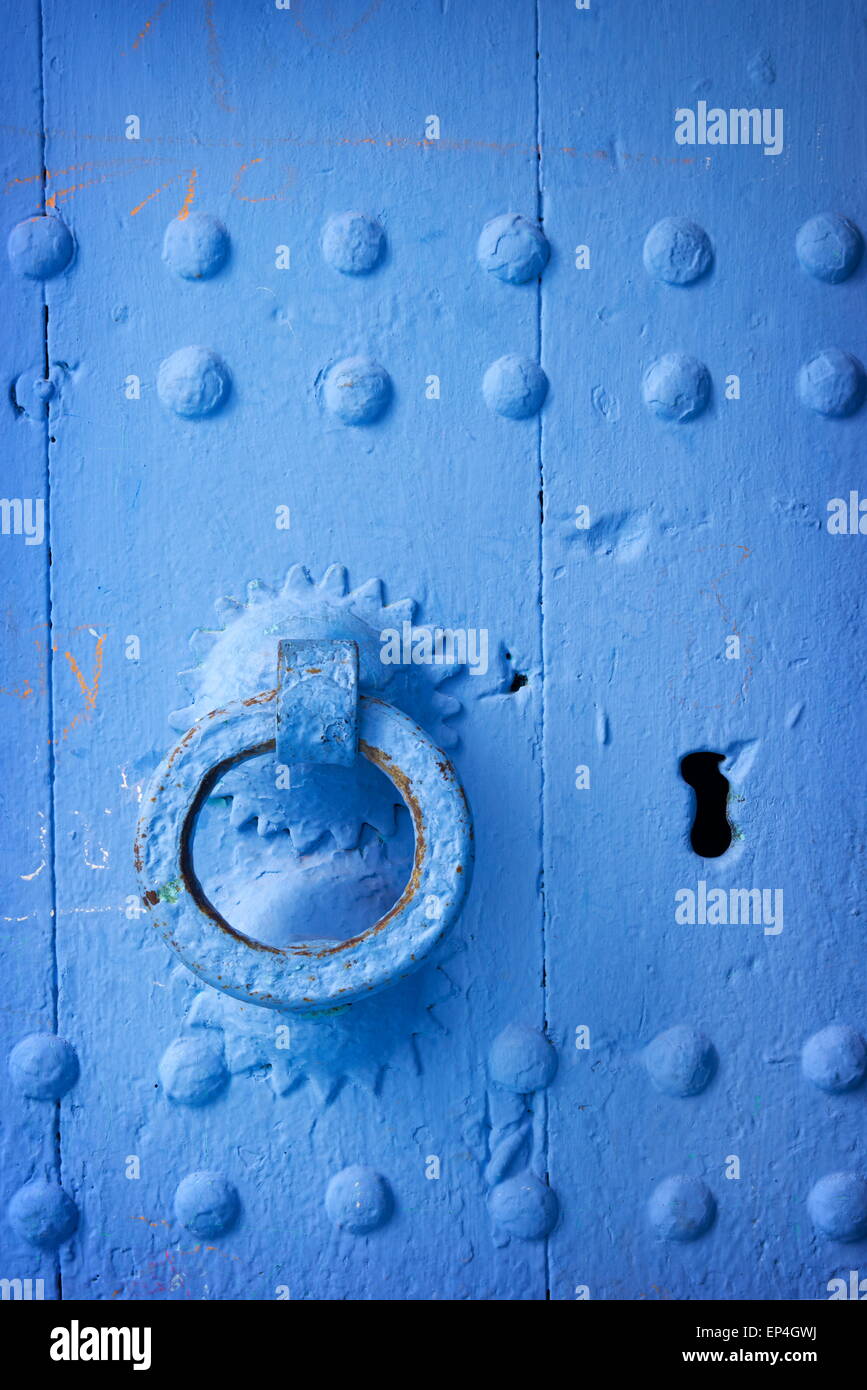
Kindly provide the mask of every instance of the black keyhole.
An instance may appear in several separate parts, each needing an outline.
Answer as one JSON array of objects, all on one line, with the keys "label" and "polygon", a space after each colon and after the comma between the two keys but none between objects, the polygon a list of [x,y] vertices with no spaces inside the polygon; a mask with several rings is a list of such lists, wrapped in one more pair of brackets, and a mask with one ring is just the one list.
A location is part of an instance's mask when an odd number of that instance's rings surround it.
[{"label": "black keyhole", "polygon": [[679,770],[685,782],[693,788],[695,796],[695,812],[689,840],[695,853],[705,858],[719,857],[727,851],[732,841],[732,830],[726,815],[729,783],[719,770],[719,763],[724,760],[725,754],[708,751],[697,751],[682,757]]}]

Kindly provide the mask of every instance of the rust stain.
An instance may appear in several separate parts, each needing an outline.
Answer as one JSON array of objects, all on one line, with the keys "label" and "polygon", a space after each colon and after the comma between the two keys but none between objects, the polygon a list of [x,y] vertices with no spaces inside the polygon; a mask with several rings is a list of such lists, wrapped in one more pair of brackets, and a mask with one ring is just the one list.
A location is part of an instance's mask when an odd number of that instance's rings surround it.
[{"label": "rust stain", "polygon": [[260,692],[260,693],[243,701],[244,706],[248,707],[262,704],[266,704],[274,700],[278,694],[276,689]]},{"label": "rust stain", "polygon": [[386,752],[360,740],[359,749],[369,761],[380,767],[398,789],[411,814],[415,833],[415,848],[412,872],[400,898],[383,917],[362,934],[315,953],[318,959],[326,958],[346,949],[357,945],[381,932],[412,900],[420,887],[422,866],[427,849],[424,819],[421,807],[412,787],[411,780]]}]

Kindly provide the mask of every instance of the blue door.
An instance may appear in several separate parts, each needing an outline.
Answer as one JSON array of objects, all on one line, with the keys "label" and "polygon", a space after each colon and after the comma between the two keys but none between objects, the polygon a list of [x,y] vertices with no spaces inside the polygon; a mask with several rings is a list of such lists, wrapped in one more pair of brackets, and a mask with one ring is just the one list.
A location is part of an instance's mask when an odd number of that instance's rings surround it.
[{"label": "blue door", "polygon": [[25,0],[5,36],[15,82],[4,92],[3,607],[4,1078],[3,1298],[525,1300],[846,1298],[867,1268],[866,1043],[860,884],[864,838],[861,593],[865,520],[864,22],[855,0],[697,6],[686,1],[177,0],[141,7]]}]

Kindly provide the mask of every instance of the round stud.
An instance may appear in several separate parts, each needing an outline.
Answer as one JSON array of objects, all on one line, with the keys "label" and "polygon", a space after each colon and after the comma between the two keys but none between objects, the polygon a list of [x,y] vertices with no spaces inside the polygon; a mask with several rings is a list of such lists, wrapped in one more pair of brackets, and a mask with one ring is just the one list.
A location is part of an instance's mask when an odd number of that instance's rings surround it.
[{"label": "round stud", "polygon": [[193,1035],[176,1038],[166,1050],[159,1065],[160,1081],[169,1099],[177,1103],[195,1106],[203,1105],[214,1099],[225,1087],[228,1075],[220,1045],[206,1037],[207,1030],[200,1030],[201,1036]]},{"label": "round stud", "polygon": [[370,273],[380,262],[385,248],[385,235],[381,224],[375,219],[361,212],[347,212],[331,217],[323,230],[321,242],[323,256],[327,263],[342,274],[355,276]]},{"label": "round stud", "polygon": [[845,1242],[858,1240],[867,1236],[867,1181],[858,1174],[851,1172],[836,1172],[822,1178],[812,1187],[807,1200],[808,1212],[815,1227],[829,1239]]},{"label": "round stud", "polygon": [[228,256],[230,241],[227,230],[218,219],[204,212],[190,212],[185,216],[174,219],[167,227],[163,242],[162,257],[167,266],[176,274],[186,279],[203,279],[212,277],[224,264]]},{"label": "round stud", "polygon": [[687,1242],[699,1238],[709,1230],[715,1218],[716,1210],[715,1199],[705,1183],[696,1178],[680,1175],[666,1179],[658,1185],[650,1199],[648,1210],[651,1224],[660,1238],[680,1242]]},{"label": "round stud", "polygon": [[541,1240],[553,1230],[558,1216],[558,1203],[553,1191],[530,1174],[524,1173],[495,1186],[489,1194],[487,1204],[490,1217],[497,1230],[504,1235],[523,1240]]},{"label": "round stud", "polygon": [[542,1033],[524,1024],[510,1023],[498,1036],[492,1044],[489,1055],[489,1071],[491,1078],[498,1086],[515,1093],[526,1094],[546,1087],[552,1079],[557,1067],[557,1053]]},{"label": "round stud", "polygon": [[867,1073],[867,1046],[862,1036],[853,1028],[840,1024],[832,1024],[811,1036],[804,1045],[802,1052],[802,1068],[805,1078],[822,1090],[831,1093],[842,1093],[857,1087]]},{"label": "round stud", "polygon": [[52,278],[62,272],[71,261],[74,250],[74,241],[71,233],[62,220],[56,216],[38,215],[20,222],[12,228],[8,238],[7,249],[12,269],[21,276],[40,281]]},{"label": "round stud", "polygon": [[717,1054],[710,1040],[701,1033],[685,1025],[678,1025],[657,1035],[645,1049],[643,1060],[649,1076],[656,1089],[662,1093],[674,1097],[689,1097],[699,1094],[708,1084],[715,1072],[717,1061]]},{"label": "round stud", "polygon": [[819,353],[800,368],[797,384],[799,398],[804,405],[826,417],[841,418],[853,414],[863,402],[867,381],[863,366],[857,358],[839,349],[829,348]]},{"label": "round stud", "polygon": [[391,1212],[393,1203],[389,1185],[379,1173],[368,1167],[353,1165],[342,1170],[332,1177],[327,1186],[325,1198],[326,1212],[335,1226],[352,1234],[365,1234],[377,1228],[387,1220]]},{"label": "round stud", "polygon": [[329,369],[324,379],[323,398],[328,410],[347,425],[369,424],[380,418],[387,408],[392,396],[391,380],[386,370],[370,357],[357,356],[342,360]]},{"label": "round stud", "polygon": [[713,254],[708,234],[698,225],[686,219],[670,217],[660,220],[648,233],[643,246],[643,260],[647,272],[656,279],[668,284],[680,286],[692,283],[702,277],[711,265]]},{"label": "round stud", "polygon": [[644,376],[642,391],[644,403],[657,417],[665,420],[683,422],[693,419],[702,413],[708,402],[710,394],[710,377],[706,366],[692,357],[671,352],[661,357],[650,366]]},{"label": "round stud", "polygon": [[13,1083],[22,1094],[32,1099],[57,1101],[75,1084],[79,1074],[79,1065],[76,1051],[66,1040],[50,1033],[34,1033],[20,1040],[11,1051],[9,1058],[9,1071]]},{"label": "round stud", "polygon": [[198,346],[190,346],[178,350],[161,363],[157,379],[157,393],[164,406],[184,418],[199,418],[211,414],[222,405],[230,392],[231,380],[228,369],[220,357],[211,350]]},{"label": "round stud", "polygon": [[848,278],[858,266],[863,252],[863,238],[858,228],[846,218],[837,214],[823,213],[811,218],[801,226],[796,237],[796,252],[802,268],[812,276],[827,283],[838,283]]},{"label": "round stud", "polygon": [[498,358],[487,370],[482,385],[484,398],[490,410],[507,418],[516,419],[526,418],[536,414],[544,402],[548,388],[548,379],[539,365],[530,359],[511,354]]},{"label": "round stud", "polygon": [[539,227],[519,214],[507,213],[490,220],[482,229],[477,246],[477,258],[481,268],[505,282],[515,284],[524,283],[539,276],[548,262],[550,251],[549,243]]},{"label": "round stud", "polygon": [[221,1174],[211,1171],[197,1171],[185,1177],[179,1184],[175,1194],[174,1205],[175,1214],[179,1222],[193,1234],[203,1239],[213,1238],[226,1232],[234,1225],[241,1207],[236,1187]]},{"label": "round stud", "polygon": [[30,1244],[46,1249],[54,1249],[69,1239],[77,1229],[79,1218],[78,1210],[73,1200],[59,1184],[42,1179],[37,1179],[26,1184],[13,1195],[8,1206],[9,1221],[16,1233]]}]

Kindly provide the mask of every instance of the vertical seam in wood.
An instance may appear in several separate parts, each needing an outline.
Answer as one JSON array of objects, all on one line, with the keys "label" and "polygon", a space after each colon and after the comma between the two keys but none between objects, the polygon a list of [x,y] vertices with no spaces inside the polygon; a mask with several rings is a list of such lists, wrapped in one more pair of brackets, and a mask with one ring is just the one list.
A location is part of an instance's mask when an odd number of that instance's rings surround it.
[{"label": "vertical seam in wood", "polygon": [[[59,1032],[59,986],[57,940],[57,905],[55,788],[56,768],[54,737],[54,661],[51,528],[51,446],[50,401],[46,401],[43,424],[45,447],[44,475],[46,568],[45,573],[46,619],[46,668],[48,753],[48,866],[50,878],[51,928],[50,932],[52,1029],[55,1034]],[[46,216],[47,178],[46,148],[47,144],[45,74],[45,0],[38,0],[39,88],[40,110],[40,174],[41,214]],[[48,285],[42,281],[41,323],[44,378],[48,380],[50,373]],[[54,1106],[53,1152],[57,1181],[62,1184],[62,1146],[61,1125],[62,1103],[59,1099]],[[63,1299],[62,1270],[59,1249],[55,1255],[55,1280],[58,1301]]]},{"label": "vertical seam in wood", "polygon": [[[539,682],[539,741],[540,773],[539,802],[539,863],[541,910],[543,1029],[547,1037],[548,1021],[548,983],[547,914],[545,884],[545,681],[544,551],[543,540],[545,488],[543,449],[543,411],[537,415],[536,435],[539,514],[538,551],[538,595],[539,649],[541,674]],[[544,214],[541,172],[542,147],[541,136],[540,79],[540,0],[536,0],[534,15],[534,72],[536,220],[544,233]],[[542,367],[542,279],[540,274],[536,288],[536,359]],[[548,1106],[544,1092],[538,1092],[536,1102],[544,1107],[543,1134],[545,1181],[548,1182]],[[550,1299],[551,1282],[549,1240],[546,1235],[544,1246],[546,1299]]]}]

